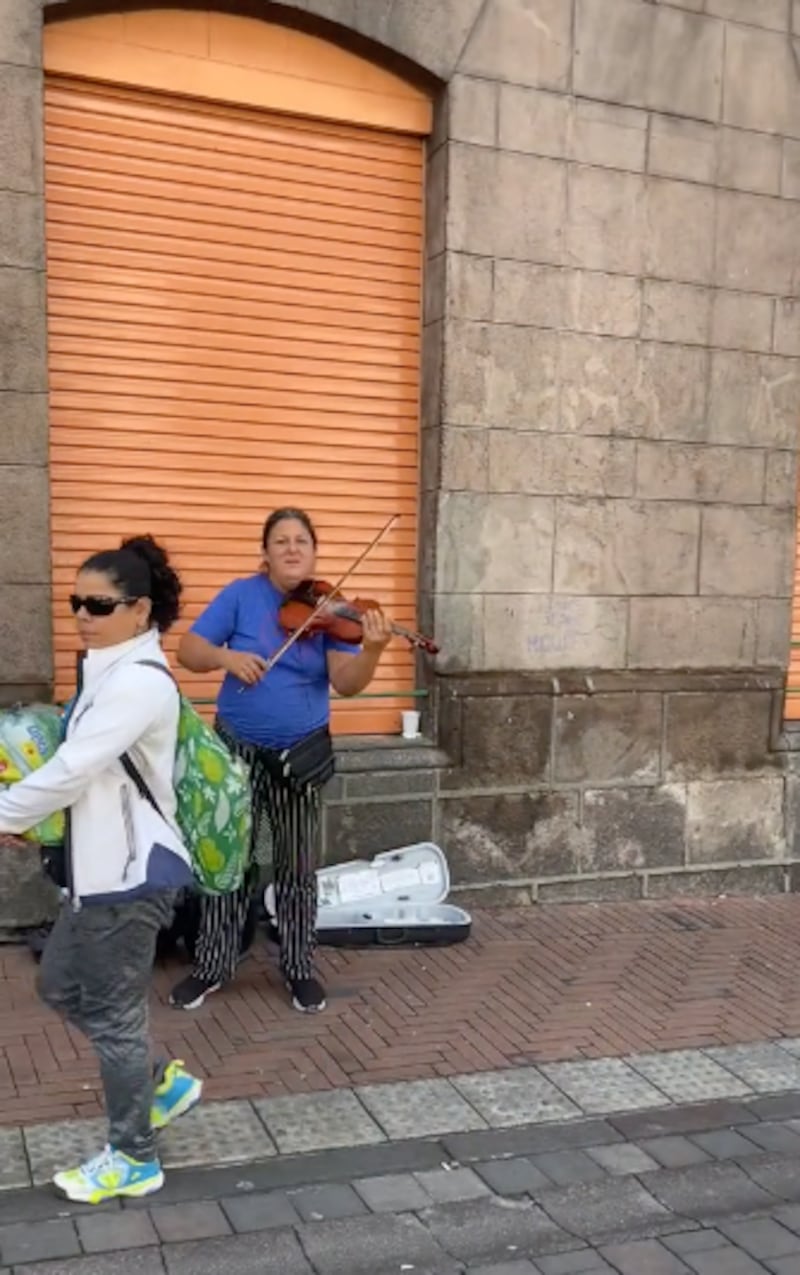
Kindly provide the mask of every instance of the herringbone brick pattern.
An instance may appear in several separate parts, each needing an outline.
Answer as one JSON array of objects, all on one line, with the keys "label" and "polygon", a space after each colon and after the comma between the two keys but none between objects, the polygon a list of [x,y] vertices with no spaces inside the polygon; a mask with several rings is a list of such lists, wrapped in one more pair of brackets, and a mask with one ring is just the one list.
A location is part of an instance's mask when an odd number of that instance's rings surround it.
[{"label": "herringbone brick pattern", "polygon": [[[473,937],[467,944],[440,950],[320,952],[320,971],[330,990],[329,1008],[321,1017],[302,1017],[289,1007],[274,965],[274,949],[263,946],[243,966],[236,984],[213,996],[198,1013],[182,1013],[167,1006],[168,989],[186,970],[177,965],[156,970],[153,1025],[159,1043],[208,1078],[209,1098],[252,1097],[496,1069],[521,1064],[743,1042],[800,1034],[800,896],[779,898],[607,905],[566,905],[476,913]],[[25,949],[0,949],[0,1125],[100,1114],[97,1071],[87,1044],[36,1002],[34,965]]]}]

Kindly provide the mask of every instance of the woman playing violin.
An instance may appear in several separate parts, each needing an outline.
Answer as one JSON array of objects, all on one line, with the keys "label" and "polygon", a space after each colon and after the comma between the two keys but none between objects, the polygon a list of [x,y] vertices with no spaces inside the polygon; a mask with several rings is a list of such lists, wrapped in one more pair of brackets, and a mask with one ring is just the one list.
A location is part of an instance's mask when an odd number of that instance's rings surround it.
[{"label": "woman playing violin", "polygon": [[[393,632],[389,620],[379,608],[363,612],[361,645],[342,642],[321,631],[302,637],[268,670],[268,660],[287,638],[280,622],[281,605],[299,584],[314,577],[318,537],[310,517],[300,509],[284,508],[271,513],[264,526],[262,571],[231,583],[220,592],[182,640],[178,654],[181,665],[197,673],[225,670],[217,703],[217,730],[251,768],[255,829],[266,819],[272,839],[281,970],[296,1009],[313,1013],[325,1008],[325,990],[314,975],[313,956],[316,944],[317,888],[315,866],[321,807],[319,775],[325,773],[331,686],[341,696],[353,696],[367,688]],[[200,931],[192,974],[172,990],[171,1003],[188,1010],[199,1007],[207,995],[235,976],[253,888],[252,874],[239,892],[202,899]],[[295,771],[293,756],[306,757],[307,781],[300,763]],[[291,774],[285,773],[288,752]]]}]

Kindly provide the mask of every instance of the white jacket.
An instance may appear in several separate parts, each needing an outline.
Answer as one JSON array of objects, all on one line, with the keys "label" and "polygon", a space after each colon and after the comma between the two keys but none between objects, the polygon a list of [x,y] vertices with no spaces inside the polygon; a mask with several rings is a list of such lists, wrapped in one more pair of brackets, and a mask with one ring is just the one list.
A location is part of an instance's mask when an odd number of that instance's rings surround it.
[{"label": "white jacket", "polygon": [[[83,666],[83,686],[69,716],[65,741],[48,763],[0,795],[0,832],[18,834],[28,830],[54,811],[71,809],[71,890],[74,902],[119,902],[169,888],[177,889],[192,882],[190,859],[176,824],[176,800],[173,779],[180,702],[175,683],[158,669],[143,666],[136,661],[151,660],[168,666],[156,629],[110,648],[88,651]],[[127,751],[153,794],[161,813],[157,813],[126,773],[119,759]]]}]

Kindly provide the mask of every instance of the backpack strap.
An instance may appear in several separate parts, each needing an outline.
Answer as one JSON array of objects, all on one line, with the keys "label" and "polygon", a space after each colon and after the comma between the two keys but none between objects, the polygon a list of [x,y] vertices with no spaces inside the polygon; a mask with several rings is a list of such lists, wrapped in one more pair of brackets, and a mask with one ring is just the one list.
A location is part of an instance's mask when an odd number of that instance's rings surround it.
[{"label": "backpack strap", "polygon": [[[139,795],[149,803],[160,817],[164,817],[158,804],[150,788],[128,752],[124,752],[120,758],[123,768],[136,787]],[[165,664],[152,660],[143,660],[136,663],[160,670],[168,676],[177,687],[177,682],[171,670]]]},{"label": "backpack strap", "polygon": [[163,817],[161,810],[152,792],[141,773],[136,766],[129,754],[125,751],[120,758],[123,768],[136,787],[139,793],[153,808],[159,816]]}]

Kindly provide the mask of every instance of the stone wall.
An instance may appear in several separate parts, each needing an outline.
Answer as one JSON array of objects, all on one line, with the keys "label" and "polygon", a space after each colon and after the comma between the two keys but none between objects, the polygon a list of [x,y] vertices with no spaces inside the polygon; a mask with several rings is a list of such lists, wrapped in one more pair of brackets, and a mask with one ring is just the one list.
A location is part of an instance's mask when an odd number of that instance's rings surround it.
[{"label": "stone wall", "polygon": [[326,801],[325,850],[329,863],[429,838],[446,848],[456,886],[474,900],[518,902],[662,897],[686,893],[781,892],[797,888],[799,782],[780,737],[782,679],[779,673],[598,673],[455,675],[441,679],[440,736],[448,751],[409,745],[367,752],[346,751]]},{"label": "stone wall", "polygon": [[[347,746],[325,813],[326,857],[368,853],[429,834],[446,846],[461,885],[508,882],[526,898],[699,888],[790,888],[794,883],[796,781],[791,737],[780,733],[781,674],[787,659],[795,532],[797,428],[800,417],[800,37],[798,0],[296,0],[278,5],[242,0],[241,9],[304,24],[425,78],[437,96],[437,123],[429,148],[422,430],[420,607],[422,628],[435,631],[444,653],[428,680],[430,746]],[[0,143],[0,487],[5,517],[0,559],[0,697],[28,697],[50,681],[46,459],[46,339],[43,285],[40,35],[42,15],[71,11],[57,0],[0,0],[0,107],[7,126]],[[82,13],[116,6],[81,0]]]}]

